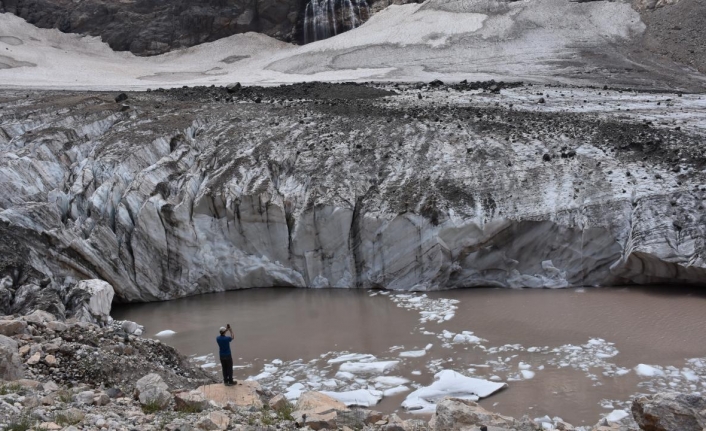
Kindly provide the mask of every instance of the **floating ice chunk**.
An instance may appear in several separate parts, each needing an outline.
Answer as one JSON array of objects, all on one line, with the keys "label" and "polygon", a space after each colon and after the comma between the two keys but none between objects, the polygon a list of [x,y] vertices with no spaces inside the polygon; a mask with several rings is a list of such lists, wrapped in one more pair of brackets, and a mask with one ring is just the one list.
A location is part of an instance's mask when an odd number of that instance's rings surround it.
[{"label": "floating ice chunk", "polygon": [[443,330],[442,332],[442,336],[447,339],[450,339],[454,337],[455,333],[447,330]]},{"label": "floating ice chunk", "polygon": [[413,411],[416,413],[432,413],[435,409],[435,403],[439,400],[447,396],[476,401],[480,398],[486,397],[503,388],[507,387],[507,383],[495,383],[490,381],[468,377],[451,370],[442,370],[435,375],[435,382],[429,386],[418,389],[408,395],[402,405],[405,409]]},{"label": "floating ice chunk", "polygon": [[195,357],[194,356],[193,361],[200,362],[204,362],[208,360],[211,356],[210,354],[207,355]]},{"label": "floating ice chunk", "polygon": [[327,361],[330,364],[340,363],[350,361],[373,361],[377,358],[373,355],[369,354],[363,354],[354,353],[342,355],[336,358],[331,359]]},{"label": "floating ice chunk", "polygon": [[362,389],[350,391],[340,392],[321,391],[322,393],[340,401],[347,406],[353,406],[368,407],[376,405],[383,397],[383,393],[382,391]]},{"label": "floating ice chunk", "polygon": [[524,379],[531,379],[535,376],[535,372],[528,370],[524,370],[524,369],[520,371]]},{"label": "floating ice chunk", "polygon": [[160,337],[166,336],[170,336],[176,334],[176,332],[172,330],[163,330],[154,335]]},{"label": "floating ice chunk", "polygon": [[694,382],[699,381],[699,377],[693,370],[687,369],[686,368],[681,371],[681,374],[689,381],[690,381]]},{"label": "floating ice chunk", "polygon": [[259,374],[255,376],[251,376],[246,379],[247,380],[256,381],[264,379],[266,379],[272,376],[272,373],[265,371],[264,371]]},{"label": "floating ice chunk", "polygon": [[280,381],[287,383],[290,383],[296,380],[294,377],[287,375],[280,377]]},{"label": "floating ice chunk", "polygon": [[634,368],[638,375],[646,377],[664,376],[665,375],[663,371],[659,369],[649,365],[644,364],[640,364]]},{"label": "floating ice chunk", "polygon": [[404,351],[399,353],[400,358],[401,357],[407,357],[412,358],[421,357],[425,355],[426,354],[426,350],[415,350],[413,351]]},{"label": "floating ice chunk", "polygon": [[355,375],[349,372],[344,372],[340,371],[336,373],[334,377],[340,379],[349,380],[353,380],[355,377]]},{"label": "floating ice chunk", "polygon": [[384,397],[388,397],[400,394],[406,392],[410,390],[409,387],[408,387],[404,385],[400,385],[395,387],[384,390],[383,393]]},{"label": "floating ice chunk", "polygon": [[342,364],[339,369],[341,371],[353,373],[377,373],[379,374],[389,370],[395,368],[400,361],[379,361],[377,362],[346,362]]},{"label": "floating ice chunk", "polygon": [[338,382],[334,379],[329,379],[322,382],[320,383],[325,387],[330,388],[334,388],[334,389],[338,387]]},{"label": "floating ice chunk", "polygon": [[305,390],[306,390],[306,386],[301,383],[295,383],[288,388],[284,395],[289,401],[298,399]]},{"label": "floating ice chunk", "polygon": [[414,370],[410,372],[410,374],[414,375],[418,375],[417,376],[422,374],[423,373],[419,370]]},{"label": "floating ice chunk", "polygon": [[478,344],[483,340],[472,333],[474,332],[466,331],[461,332],[463,333],[457,334],[453,337],[452,342],[457,343],[465,343]]},{"label": "floating ice chunk", "polygon": [[616,375],[618,376],[622,376],[628,374],[630,371],[630,369],[624,368],[618,368],[615,372]]},{"label": "floating ice chunk", "polygon": [[527,370],[531,369],[531,365],[528,364],[523,362],[520,362],[518,366],[519,369],[523,370]]},{"label": "floating ice chunk", "polygon": [[206,363],[201,366],[201,367],[205,369],[206,368],[213,368],[217,366],[218,365],[214,362],[209,362],[211,363]]},{"label": "floating ice chunk", "polygon": [[283,361],[280,359],[276,359],[271,362],[274,365],[278,365],[278,366],[283,364]]},{"label": "floating ice chunk", "polygon": [[382,385],[390,387],[395,386],[403,385],[410,382],[408,379],[402,377],[388,376],[378,376],[373,379],[373,381]]},{"label": "floating ice chunk", "polygon": [[430,343],[425,346],[425,350],[427,350],[427,351],[431,349],[434,346],[432,345],[434,344]]},{"label": "floating ice chunk", "polygon": [[614,410],[606,416],[605,419],[610,422],[617,422],[629,416],[629,414],[624,410]]}]

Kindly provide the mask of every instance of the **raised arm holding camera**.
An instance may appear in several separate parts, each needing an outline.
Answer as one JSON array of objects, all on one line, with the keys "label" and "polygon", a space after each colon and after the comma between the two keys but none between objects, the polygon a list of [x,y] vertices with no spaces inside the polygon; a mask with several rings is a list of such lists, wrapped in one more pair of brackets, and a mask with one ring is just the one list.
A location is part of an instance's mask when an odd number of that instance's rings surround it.
[{"label": "raised arm holding camera", "polygon": [[[220,335],[217,337],[217,341],[219,348],[219,354],[222,368],[224,383],[227,386],[231,386],[234,384],[233,377],[233,362],[230,345],[234,338],[233,332],[229,324],[225,327],[221,327],[219,331]],[[226,332],[231,335],[227,337]]]}]

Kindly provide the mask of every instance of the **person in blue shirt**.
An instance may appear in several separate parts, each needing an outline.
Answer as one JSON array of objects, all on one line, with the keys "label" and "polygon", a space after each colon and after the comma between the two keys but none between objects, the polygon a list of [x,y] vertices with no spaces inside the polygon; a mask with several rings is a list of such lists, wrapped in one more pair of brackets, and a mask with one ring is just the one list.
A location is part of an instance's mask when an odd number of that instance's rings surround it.
[{"label": "person in blue shirt", "polygon": [[[219,331],[220,335],[216,338],[219,348],[219,354],[222,367],[223,377],[225,386],[231,386],[234,384],[233,379],[233,362],[230,345],[234,337],[233,332],[229,324],[225,327],[221,327]],[[226,336],[226,332],[229,332],[230,336]]]}]

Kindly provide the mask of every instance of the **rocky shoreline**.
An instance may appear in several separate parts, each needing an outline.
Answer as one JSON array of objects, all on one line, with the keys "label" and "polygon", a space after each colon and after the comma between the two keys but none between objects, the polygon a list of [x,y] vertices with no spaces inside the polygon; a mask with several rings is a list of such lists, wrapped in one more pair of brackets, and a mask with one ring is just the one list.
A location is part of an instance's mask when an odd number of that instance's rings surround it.
[{"label": "rocky shoreline", "polygon": [[63,321],[44,311],[36,311],[24,316],[15,315],[0,317],[0,421],[1,430],[152,430],[274,430],[459,431],[536,431],[540,430],[627,431],[701,431],[706,424],[706,397],[693,394],[660,393],[633,399],[632,416],[623,411],[615,411],[592,427],[574,427],[557,417],[523,418],[517,419],[489,412],[474,402],[450,396],[439,401],[431,419],[402,419],[395,414],[386,415],[369,409],[349,406],[320,392],[304,392],[293,405],[282,395],[264,389],[255,381],[242,381],[230,388],[214,382],[213,377],[172,348],[158,341],[141,338],[141,326],[129,321],[100,324],[82,322],[75,318]]}]

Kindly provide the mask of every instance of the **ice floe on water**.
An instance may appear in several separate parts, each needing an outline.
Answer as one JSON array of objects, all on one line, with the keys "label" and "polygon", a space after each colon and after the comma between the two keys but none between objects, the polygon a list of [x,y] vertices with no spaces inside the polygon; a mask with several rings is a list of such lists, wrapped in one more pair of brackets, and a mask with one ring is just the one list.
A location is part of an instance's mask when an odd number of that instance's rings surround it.
[{"label": "ice floe on water", "polygon": [[656,367],[644,364],[638,364],[635,368],[635,372],[640,376],[647,377],[664,376],[664,372],[660,369]]},{"label": "ice floe on water", "polygon": [[610,422],[617,422],[629,416],[628,412],[624,410],[613,410],[612,412],[605,416],[605,419]]},{"label": "ice floe on water", "polygon": [[175,331],[171,330],[164,330],[155,334],[155,336],[159,337],[170,336],[175,335],[176,333]]},{"label": "ice floe on water", "polygon": [[393,295],[389,295],[390,299],[397,304],[398,307],[410,309],[418,311],[421,315],[420,320],[421,323],[432,322],[442,323],[450,320],[454,317],[460,301],[453,299],[440,298],[436,299],[429,298],[426,294],[397,294]]},{"label": "ice floe on water", "polygon": [[436,407],[436,402],[446,397],[453,397],[468,400],[476,401],[481,398],[486,397],[508,386],[506,383],[498,383],[480,379],[465,376],[455,371],[449,370],[442,370],[434,376],[436,380],[429,386],[420,388],[409,394],[402,405],[407,410],[419,413],[433,413]]},{"label": "ice floe on water", "polygon": [[656,392],[668,390],[689,393],[694,393],[701,394],[706,393],[706,358],[693,358],[686,360],[685,367],[666,366],[639,364],[634,368],[636,374],[644,379],[638,386],[640,388],[649,392]]},{"label": "ice floe on water", "polygon": [[357,374],[358,373],[382,373],[396,367],[399,363],[399,361],[379,361],[375,362],[346,362],[341,364],[340,371]]},{"label": "ice floe on water", "polygon": [[[252,369],[252,364],[238,365],[252,370],[248,379],[258,381],[264,388],[282,393],[291,401],[297,400],[303,392],[314,390],[323,392],[350,406],[373,407],[385,398],[407,394],[401,407],[419,413],[430,413],[434,411],[437,400],[446,396],[475,400],[488,396],[514,382],[533,380],[541,383],[546,370],[557,369],[578,372],[586,376],[595,387],[633,372],[640,380],[634,395],[671,389],[691,393],[706,392],[706,360],[697,358],[687,360],[683,367],[637,364],[615,363],[621,353],[614,343],[599,337],[588,337],[584,343],[551,346],[512,344],[494,345],[471,330],[450,330],[443,324],[453,317],[460,301],[428,298],[426,294],[374,292],[370,296],[385,295],[398,306],[420,313],[419,321],[431,325],[420,325],[410,330],[429,341],[439,339],[440,343],[404,345],[391,339],[390,347],[378,355],[366,352],[334,351],[321,354],[310,360],[258,360],[260,369]],[[630,406],[627,400],[601,400],[597,405],[606,410],[607,420],[619,421]],[[212,354],[191,358],[214,373],[219,373],[217,361]],[[426,387],[420,383],[424,374],[434,375],[435,381]],[[546,429],[555,429],[558,418],[547,418]],[[471,354],[473,359],[469,361],[461,355]],[[435,344],[441,345],[442,349],[433,349]]]},{"label": "ice floe on water", "polygon": [[376,405],[383,397],[383,391],[364,389],[360,389],[358,390],[346,391],[340,392],[322,391],[322,393],[340,401],[347,406],[370,407]]}]

